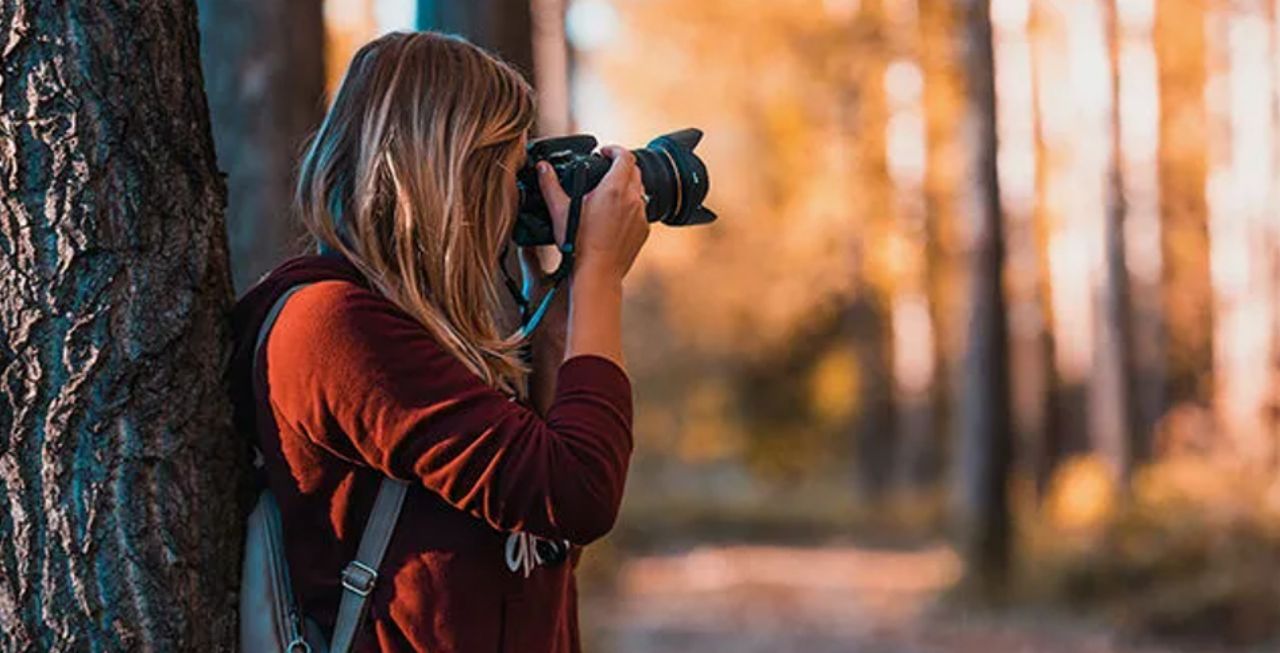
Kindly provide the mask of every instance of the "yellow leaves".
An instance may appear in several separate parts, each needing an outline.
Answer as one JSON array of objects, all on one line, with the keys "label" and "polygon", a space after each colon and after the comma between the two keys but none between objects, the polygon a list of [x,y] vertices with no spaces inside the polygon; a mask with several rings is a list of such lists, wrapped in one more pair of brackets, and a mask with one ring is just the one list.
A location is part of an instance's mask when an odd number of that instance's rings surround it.
[{"label": "yellow leaves", "polygon": [[1101,528],[1114,509],[1115,486],[1111,470],[1098,456],[1086,455],[1073,458],[1065,462],[1054,476],[1044,507],[1050,524],[1058,529],[1068,531],[1091,531]]},{"label": "yellow leaves", "polygon": [[813,369],[809,377],[809,393],[812,410],[819,418],[828,422],[841,422],[850,419],[858,407],[861,380],[856,356],[852,347],[844,346],[832,350],[825,355]]}]

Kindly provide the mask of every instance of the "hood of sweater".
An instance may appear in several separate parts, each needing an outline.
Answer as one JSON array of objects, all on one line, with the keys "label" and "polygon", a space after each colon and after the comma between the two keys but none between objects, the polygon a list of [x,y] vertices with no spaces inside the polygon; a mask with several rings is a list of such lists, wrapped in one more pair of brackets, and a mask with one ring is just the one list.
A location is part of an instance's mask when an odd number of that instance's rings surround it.
[{"label": "hood of sweater", "polygon": [[284,293],[296,285],[329,280],[346,280],[368,288],[370,284],[361,272],[344,257],[336,253],[297,255],[286,260],[265,275],[241,296],[233,306],[231,317],[234,344],[227,372],[234,409],[234,418],[237,431],[254,440],[256,400],[253,389],[252,372],[257,334],[271,308]]}]

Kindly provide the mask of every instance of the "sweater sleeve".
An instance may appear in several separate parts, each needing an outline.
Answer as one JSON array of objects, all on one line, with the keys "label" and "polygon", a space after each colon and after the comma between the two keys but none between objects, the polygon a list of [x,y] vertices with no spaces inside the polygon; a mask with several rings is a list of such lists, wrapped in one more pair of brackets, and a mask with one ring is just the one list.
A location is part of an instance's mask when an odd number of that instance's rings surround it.
[{"label": "sweater sleeve", "polygon": [[624,371],[609,359],[592,355],[574,356],[559,367],[555,398],[546,418],[487,385],[442,346],[420,324],[377,293],[346,282],[320,282],[297,293],[283,308],[267,344],[267,373],[276,413],[317,445],[352,463],[369,465],[392,477],[417,481],[452,504],[500,530],[517,530],[585,545],[611,530],[619,509],[632,446],[632,387]]}]

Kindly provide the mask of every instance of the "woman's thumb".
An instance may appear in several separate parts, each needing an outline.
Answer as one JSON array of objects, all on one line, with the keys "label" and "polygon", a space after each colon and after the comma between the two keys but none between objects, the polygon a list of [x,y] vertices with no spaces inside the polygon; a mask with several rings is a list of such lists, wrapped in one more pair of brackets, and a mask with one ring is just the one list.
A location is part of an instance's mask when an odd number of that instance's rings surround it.
[{"label": "woman's thumb", "polygon": [[561,186],[553,167],[544,160],[537,163],[537,174],[541,192],[552,220],[553,230],[557,243],[563,243],[566,226],[567,214],[570,198]]}]

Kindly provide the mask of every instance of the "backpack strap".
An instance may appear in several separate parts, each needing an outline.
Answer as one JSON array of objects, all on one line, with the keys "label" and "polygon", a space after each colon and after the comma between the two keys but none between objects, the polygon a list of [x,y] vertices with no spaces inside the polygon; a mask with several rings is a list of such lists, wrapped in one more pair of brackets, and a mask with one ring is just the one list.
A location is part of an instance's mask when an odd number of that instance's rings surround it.
[{"label": "backpack strap", "polygon": [[350,562],[342,572],[343,592],[337,615],[330,649],[330,653],[348,653],[366,613],[366,603],[378,577],[377,570],[383,558],[403,503],[408,485],[402,481],[384,477],[373,508],[361,539],[356,558]]},{"label": "backpack strap", "polygon": [[[401,480],[383,477],[370,515],[361,538],[356,556],[344,569],[341,576],[343,590],[329,649],[331,653],[349,653],[367,610],[367,601],[376,583],[380,566],[402,507],[408,484]],[[255,374],[257,355],[288,297],[310,284],[304,283],[289,288],[273,305],[259,331],[255,346]]]}]

